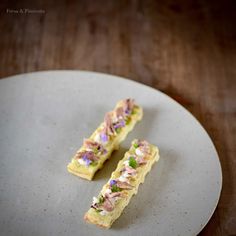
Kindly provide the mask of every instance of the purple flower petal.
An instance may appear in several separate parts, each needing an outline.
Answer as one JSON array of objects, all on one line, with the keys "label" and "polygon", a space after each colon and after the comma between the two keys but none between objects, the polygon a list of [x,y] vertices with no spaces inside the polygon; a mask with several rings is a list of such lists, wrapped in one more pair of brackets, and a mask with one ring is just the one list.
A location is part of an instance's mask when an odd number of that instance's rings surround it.
[{"label": "purple flower petal", "polygon": [[125,112],[126,114],[130,114],[131,111],[128,109],[126,109]]},{"label": "purple flower petal", "polygon": [[88,154],[86,152],[82,157],[83,161],[87,164],[85,165],[88,166],[93,162],[88,158]]},{"label": "purple flower petal", "polygon": [[125,125],[125,121],[123,119],[121,122],[120,120],[121,127],[124,127]]},{"label": "purple flower petal", "polygon": [[114,125],[115,130],[116,129],[120,127],[119,123],[118,123]]},{"label": "purple flower petal", "polygon": [[85,162],[88,158],[87,154],[85,153],[82,157],[82,158]]},{"label": "purple flower petal", "polygon": [[107,142],[108,141],[108,137],[105,133],[101,133],[100,136],[100,137],[102,141],[103,142]]},{"label": "purple flower petal", "polygon": [[120,128],[125,126],[125,122],[126,121],[122,120],[120,121],[114,125],[114,127],[115,129]]},{"label": "purple flower petal", "polygon": [[118,182],[115,180],[111,180],[110,182],[110,186],[114,185]]},{"label": "purple flower petal", "polygon": [[88,159],[85,160],[86,166],[89,166],[90,165],[92,161]]},{"label": "purple flower petal", "polygon": [[92,161],[88,158],[87,154],[84,154],[82,157],[83,160],[86,164],[86,166],[90,165]]}]

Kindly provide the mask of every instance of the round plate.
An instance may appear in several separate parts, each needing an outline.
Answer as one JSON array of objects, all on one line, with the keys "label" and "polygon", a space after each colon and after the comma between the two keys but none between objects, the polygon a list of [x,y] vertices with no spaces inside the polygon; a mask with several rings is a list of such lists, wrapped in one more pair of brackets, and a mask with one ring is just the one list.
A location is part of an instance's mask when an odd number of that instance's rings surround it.
[{"label": "round plate", "polygon": [[[0,230],[3,235],[87,235],[91,236],[98,235],[108,236],[123,235],[182,235],[195,235],[201,231],[213,213],[219,199],[222,183],[222,173],[217,153],[213,144],[206,132],[195,118],[179,104],[163,93],[141,84],[114,76],[97,73],[74,71],[49,71],[19,75],[0,81]],[[121,216],[114,223],[111,229],[105,230],[86,223],[83,219],[84,213],[89,209],[93,196],[97,196],[104,183],[106,183],[112,172],[134,138],[144,139],[158,146],[160,150],[160,160],[154,166],[147,176],[144,184],[140,186],[138,194],[133,197]],[[142,106],[144,110],[143,121],[139,122],[123,143],[120,148],[96,175],[93,181],[87,181],[68,173],[66,168],[72,157],[81,145],[84,137],[89,137],[103,119],[105,113],[113,108],[117,101],[128,97],[135,98],[136,102]]]}]

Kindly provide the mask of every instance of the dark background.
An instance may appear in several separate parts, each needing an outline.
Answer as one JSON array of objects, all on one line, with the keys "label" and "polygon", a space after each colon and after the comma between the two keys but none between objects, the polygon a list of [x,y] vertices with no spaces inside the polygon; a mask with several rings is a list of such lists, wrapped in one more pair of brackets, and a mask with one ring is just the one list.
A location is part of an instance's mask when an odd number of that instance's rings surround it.
[{"label": "dark background", "polygon": [[[176,1],[172,0],[164,1],[136,1],[112,0],[102,1],[98,0],[80,1],[71,0],[65,1],[0,1],[0,78],[21,73],[42,70],[65,69],[74,69],[98,71],[123,76],[138,81],[167,93],[179,102],[196,116],[206,129],[213,140],[220,157],[223,173],[223,188],[219,204],[211,220],[200,235],[236,235],[236,144],[235,140],[236,126],[236,7],[236,1],[206,1],[188,0]],[[8,11],[21,9],[42,10],[41,13],[14,13]]]}]

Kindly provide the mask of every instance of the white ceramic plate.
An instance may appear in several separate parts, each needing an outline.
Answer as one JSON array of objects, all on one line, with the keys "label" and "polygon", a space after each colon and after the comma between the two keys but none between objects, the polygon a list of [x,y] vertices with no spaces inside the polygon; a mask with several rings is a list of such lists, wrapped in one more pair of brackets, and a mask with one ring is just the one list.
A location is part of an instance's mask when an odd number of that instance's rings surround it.
[{"label": "white ceramic plate", "polygon": [[[206,132],[194,117],[179,104],[163,93],[138,83],[113,76],[97,73],[74,71],[51,71],[19,75],[0,81],[0,230],[3,235],[84,235],[88,236],[101,235],[105,236],[126,235],[164,235],[195,235],[201,231],[213,213],[218,201],[222,184],[222,177],[220,164],[214,145]],[[96,196],[115,168],[117,163],[127,149],[134,138],[146,139],[160,148],[160,161],[154,166],[136,195],[110,230],[104,230],[84,222],[83,216],[90,206],[93,196]],[[116,152],[101,171],[96,174],[94,181],[90,182],[79,178],[68,173],[66,167],[71,158],[82,143],[84,137],[88,137],[101,122],[105,113],[113,108],[117,101],[132,96],[144,109],[144,117],[122,144],[120,150]]]}]

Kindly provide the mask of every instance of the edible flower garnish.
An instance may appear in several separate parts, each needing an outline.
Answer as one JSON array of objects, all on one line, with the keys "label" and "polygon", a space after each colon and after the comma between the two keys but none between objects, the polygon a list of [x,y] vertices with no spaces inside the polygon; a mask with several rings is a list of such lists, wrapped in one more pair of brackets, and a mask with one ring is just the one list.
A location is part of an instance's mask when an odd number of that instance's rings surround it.
[{"label": "edible flower garnish", "polygon": [[123,120],[122,120],[118,121],[118,122],[114,124],[114,127],[115,129],[120,128],[125,126],[125,121]]},{"label": "edible flower garnish", "polygon": [[110,179],[109,188],[107,189],[111,189],[111,191],[107,191],[106,190],[105,195],[100,195],[99,198],[94,198],[93,204],[90,206],[95,209],[96,212],[102,215],[106,215],[107,213],[112,211],[115,207],[115,203],[122,195],[121,191],[124,190],[129,190],[133,188],[133,186],[126,182],[123,182],[116,179],[117,180],[112,179],[111,181]]},{"label": "edible flower garnish", "polygon": [[95,152],[89,151],[80,151],[82,152],[78,152],[76,158],[78,159],[82,159],[84,162],[86,166],[90,166],[88,165],[95,163],[99,158],[93,153]]},{"label": "edible flower garnish", "polygon": [[123,102],[124,104],[124,108],[125,114],[129,115],[130,114],[131,114],[134,107],[134,99],[133,99],[127,98],[129,99],[125,99]]},{"label": "edible flower garnish", "polygon": [[116,109],[114,112],[109,112],[105,115],[104,122],[104,128],[102,133],[106,135],[106,136],[101,137],[102,141],[104,139],[105,143],[108,139],[108,136],[112,136],[117,134],[120,133],[122,127],[125,127],[125,125],[130,123],[131,119],[130,115],[133,113],[134,103],[134,99],[129,99],[131,98],[123,100],[121,106],[117,108]]},{"label": "edible flower garnish", "polygon": [[110,188],[112,192],[120,192],[121,190],[117,185],[117,180],[111,180],[110,183]]},{"label": "edible flower garnish", "polygon": [[112,186],[116,184],[118,182],[115,180],[110,180],[110,186]]},{"label": "edible flower garnish", "polygon": [[134,110],[133,107],[134,109],[134,99],[129,99],[131,98],[123,100],[122,99],[122,103],[121,107],[118,107],[115,112],[117,120],[118,119],[120,119],[125,121],[127,125],[129,123],[131,119],[130,120],[130,115],[133,114]]},{"label": "edible flower garnish", "polygon": [[103,131],[100,135],[100,137],[102,141],[102,142],[106,143],[108,140],[108,135],[106,135]]},{"label": "edible flower garnish", "polygon": [[131,156],[129,159],[129,166],[135,169],[136,167],[137,169],[138,164],[134,157]]},{"label": "edible flower garnish", "polygon": [[83,155],[82,158],[86,165],[87,166],[88,166],[93,162],[91,160],[87,158],[87,155]]}]

